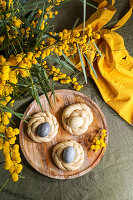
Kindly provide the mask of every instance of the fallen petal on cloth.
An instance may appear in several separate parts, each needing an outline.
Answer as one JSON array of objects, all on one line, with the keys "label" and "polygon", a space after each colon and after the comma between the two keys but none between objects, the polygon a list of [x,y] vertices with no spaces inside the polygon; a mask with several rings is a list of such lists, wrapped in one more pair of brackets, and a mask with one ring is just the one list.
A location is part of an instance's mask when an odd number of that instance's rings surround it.
[{"label": "fallen petal on cloth", "polygon": [[[112,18],[116,11],[115,7],[113,5],[115,1],[112,0],[112,5],[108,5],[107,1],[97,0],[93,0],[99,3],[98,9],[86,22],[86,27],[89,23],[94,31],[99,31],[102,39],[95,41],[97,45],[103,56],[104,57],[99,56],[97,60],[93,62],[95,55],[95,50],[93,54],[85,54],[92,62],[97,74],[98,80],[95,76],[90,66],[88,64],[87,70],[89,69],[88,75],[91,75],[95,82],[105,102],[111,107],[126,121],[133,126],[133,57],[131,57],[125,47],[123,38],[117,33],[113,31],[123,26],[132,14],[133,4],[133,0],[130,0],[130,9],[122,19],[120,19],[118,23],[114,26],[112,30],[102,29],[102,27],[108,23]],[[74,62],[76,63],[78,67],[82,65],[79,61],[79,58],[75,58]],[[80,31],[83,29],[83,24],[82,24],[75,28]],[[92,47],[93,49],[93,44]]]}]

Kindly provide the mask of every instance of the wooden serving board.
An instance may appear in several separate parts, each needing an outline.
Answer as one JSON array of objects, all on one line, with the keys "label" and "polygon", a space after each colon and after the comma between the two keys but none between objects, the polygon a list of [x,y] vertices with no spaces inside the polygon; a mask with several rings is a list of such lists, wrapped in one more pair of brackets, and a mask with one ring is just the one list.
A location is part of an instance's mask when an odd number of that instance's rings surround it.
[{"label": "wooden serving board", "polygon": [[[57,136],[49,143],[37,143],[31,140],[27,134],[27,123],[21,120],[20,126],[20,130],[19,139],[21,148],[23,153],[25,157],[32,167],[42,174],[52,178],[59,179],[70,179],[75,178],[81,176],[85,174],[91,170],[98,164],[102,157],[106,149],[106,147],[98,150],[97,152],[93,151],[89,151],[89,147],[91,146],[93,138],[97,135],[100,128],[102,129],[105,128],[107,132],[106,144],[108,141],[108,132],[107,123],[105,118],[101,110],[95,102],[82,93],[70,90],[55,90],[55,103],[52,93],[48,91],[48,95],[53,109],[50,108],[49,104],[46,99],[45,95],[40,96],[40,100],[44,111],[47,110],[54,114],[59,124],[59,128]],[[64,108],[71,104],[78,103],[82,103],[80,102],[87,104],[91,109],[93,113],[94,117],[93,123],[89,127],[86,133],[82,135],[78,136],[71,135],[63,129],[62,122],[61,117],[62,119],[62,113]],[[66,140],[75,140],[81,144],[84,150],[85,156],[84,162],[82,166],[78,170],[74,171],[64,171],[57,168],[52,158],[52,150],[55,145]],[[40,107],[37,105],[36,101],[33,101],[26,110],[24,114],[33,116],[32,115],[36,113],[41,111]],[[28,119],[25,117],[26,120],[30,120]]]}]

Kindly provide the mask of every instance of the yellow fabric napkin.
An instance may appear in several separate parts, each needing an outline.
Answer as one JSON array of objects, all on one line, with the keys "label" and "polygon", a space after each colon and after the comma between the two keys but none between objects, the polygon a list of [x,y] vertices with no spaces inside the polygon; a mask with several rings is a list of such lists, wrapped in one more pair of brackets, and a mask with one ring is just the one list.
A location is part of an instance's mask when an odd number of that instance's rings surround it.
[{"label": "yellow fabric napkin", "polygon": [[[88,75],[90,74],[94,80],[105,102],[111,107],[126,121],[133,126],[133,57],[130,56],[124,45],[124,41],[122,37],[117,33],[113,31],[123,26],[132,14],[133,4],[133,0],[130,0],[130,9],[122,19],[120,19],[118,23],[114,26],[112,30],[100,29],[109,22],[115,13],[116,9],[113,5],[116,1],[112,0],[112,5],[108,5],[108,1],[98,0],[93,0],[100,3],[97,10],[86,22],[86,27],[89,23],[94,31],[100,30],[101,37],[100,41],[95,41],[97,45],[103,56],[104,57],[99,56],[97,60],[92,64],[95,69],[98,77],[98,80],[95,76],[89,65],[87,66],[87,70],[89,69]],[[92,62],[95,57],[95,53],[93,54],[88,54],[86,55]],[[82,24],[75,28],[80,31],[83,29],[83,24]],[[76,59],[75,62],[78,66],[82,66],[78,59]],[[84,60],[85,62],[85,57]]]}]

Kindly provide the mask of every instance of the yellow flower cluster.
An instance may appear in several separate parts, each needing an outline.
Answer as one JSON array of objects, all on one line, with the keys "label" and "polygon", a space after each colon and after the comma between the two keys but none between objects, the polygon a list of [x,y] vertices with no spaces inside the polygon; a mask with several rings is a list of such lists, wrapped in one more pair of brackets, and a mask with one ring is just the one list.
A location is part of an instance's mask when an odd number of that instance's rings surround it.
[{"label": "yellow flower cluster", "polygon": [[[9,112],[2,112],[0,116],[0,124],[7,125],[8,125],[10,121],[9,120],[12,116],[13,115]],[[0,132],[1,132],[1,131],[0,130]]]},{"label": "yellow flower cluster", "polygon": [[[18,18],[15,16],[13,17],[12,18],[12,24],[18,29],[19,29],[22,23],[22,21]],[[16,33],[17,34],[18,34],[17,30]]]},{"label": "yellow flower cluster", "polygon": [[3,44],[4,38],[5,40],[5,35],[1,35],[3,36],[0,36],[0,46],[4,45]]},{"label": "yellow flower cluster", "polygon": [[18,66],[22,69],[19,69],[20,73],[22,77],[28,77],[29,75],[29,70],[32,66],[32,64],[37,64],[37,60],[35,59],[38,57],[37,53],[34,57],[32,52],[28,52],[27,57],[24,53],[23,58],[23,60],[20,53],[20,55],[16,55],[18,56],[18,60],[20,61],[18,64]]},{"label": "yellow flower cluster", "polygon": [[[20,164],[21,160],[18,145],[14,145],[16,140],[16,135],[20,134],[18,129],[13,129],[10,127],[6,128],[6,125],[8,125],[10,121],[9,120],[12,116],[13,115],[9,112],[0,112],[0,133],[4,134],[3,137],[4,138],[0,137],[0,150],[3,149],[3,153],[5,157],[5,164],[4,168],[7,170],[9,170],[11,175],[12,175],[12,179],[13,181],[17,181],[18,179],[18,175],[21,171],[22,169],[22,165]],[[4,105],[5,105],[11,100],[11,96],[10,95],[12,94],[13,88],[8,82],[12,83],[16,85],[18,81],[17,75],[20,73],[18,72],[22,73],[17,69],[13,69],[12,66],[17,66],[17,65],[22,59],[21,57],[21,60],[17,54],[16,58],[14,55],[10,55],[9,57],[10,58],[6,60],[4,56],[0,55],[0,63],[1,67],[0,76],[0,100],[1,106]],[[14,102],[15,101],[11,101],[11,106]]]},{"label": "yellow flower cluster", "polygon": [[[25,60],[21,62],[19,61],[22,60],[22,56],[18,54],[17,56],[11,55],[10,55],[8,60],[7,61],[3,55],[0,55],[0,64],[1,68],[0,75],[0,103],[4,105],[6,105],[11,99],[10,95],[12,94],[13,90],[13,88],[10,83],[12,83],[16,85],[18,81],[18,75],[20,71],[21,75],[25,77],[27,74],[27,70],[24,68],[28,68],[28,70],[31,66],[31,62],[30,65],[28,61],[26,62]],[[19,62],[20,62],[21,68],[22,66],[24,67],[22,69],[15,69],[11,67],[17,66]],[[12,107],[14,102],[14,101],[12,101],[11,104]],[[23,66],[23,63],[24,64],[26,65]],[[5,125],[7,125],[6,123]]]},{"label": "yellow flower cluster", "polygon": [[76,30],[70,31],[69,31],[65,29],[61,32],[58,34],[62,42],[63,45],[64,43],[66,47],[64,52],[66,55],[68,57],[72,55],[78,53],[77,44],[79,45],[82,52],[83,53],[91,52],[91,49],[93,45],[94,40],[96,39],[100,39],[100,34],[94,32],[91,27],[92,26],[88,25],[85,30],[83,33],[83,31],[79,31],[75,29]]},{"label": "yellow flower cluster", "polygon": [[5,125],[4,126],[1,122],[0,125],[0,133],[4,133],[6,128]]},{"label": "yellow flower cluster", "polygon": [[[6,9],[6,1],[4,0],[0,0],[0,12],[3,11],[7,10]],[[13,0],[9,0],[8,7],[9,5],[9,9],[10,7],[13,2]],[[1,18],[0,17],[0,19],[1,19]]]},{"label": "yellow flower cluster", "polygon": [[12,179],[14,182],[18,181],[18,175],[22,170],[23,166],[20,164],[21,160],[19,150],[19,145],[15,144],[16,136],[17,135],[19,134],[19,129],[15,128],[14,130],[12,127],[9,127],[5,129],[5,133],[6,137],[5,138],[5,142],[1,136],[0,141],[0,150],[3,149],[3,153],[5,157],[5,163],[4,168],[9,171],[12,177]]},{"label": "yellow flower cluster", "polygon": [[[5,0],[0,0],[0,11],[1,15],[0,16],[0,21],[1,19],[8,20],[8,23],[6,23],[6,29],[9,41],[13,39],[17,39],[16,38],[18,35],[21,27],[23,23],[16,15],[16,12],[18,12],[19,12],[19,9],[15,12],[9,12],[11,4],[12,6],[13,4],[13,0],[9,0],[8,3],[8,8],[7,5],[7,1]],[[0,36],[0,46],[2,46],[5,39],[5,34],[1,35]]]},{"label": "yellow flower cluster", "polygon": [[[55,15],[58,15],[58,11],[54,11],[54,13],[51,9],[56,5],[58,5],[63,1],[65,0],[49,0],[48,2],[49,4],[47,8],[46,7],[46,12],[44,13],[42,22],[40,28],[41,30],[45,30],[44,29],[47,24],[47,19],[49,18],[52,19],[50,18],[54,18]],[[36,28],[38,23],[38,19],[37,18],[40,18],[42,14],[42,10],[40,9],[39,9],[36,15],[36,17],[38,17],[31,22],[31,25],[35,28]],[[24,34],[25,33],[22,27],[21,32]],[[28,28],[30,28],[29,26]],[[27,36],[28,38],[28,35]],[[33,36],[34,38],[34,35]]]},{"label": "yellow flower cluster", "polygon": [[[5,12],[6,8],[6,1],[4,0],[0,0],[0,12],[4,10]],[[1,16],[0,19],[1,21]]]},{"label": "yellow flower cluster", "polygon": [[[95,50],[98,57],[99,55],[93,43],[95,40],[96,39],[100,39],[100,34],[93,31],[90,25],[89,24],[83,34],[83,31],[73,30],[74,31],[65,29],[64,28],[63,32],[59,32],[58,35],[60,39],[61,40],[57,43],[55,39],[53,37],[49,37],[47,40],[47,45],[49,45],[47,49],[45,47],[45,42],[44,45],[44,50],[42,54],[42,59],[44,59],[51,54],[55,53],[61,56],[63,51],[68,58],[69,57],[78,53],[77,43],[79,45],[82,52],[83,53],[85,53],[90,52]],[[56,33],[54,33],[50,32],[49,34],[53,35],[54,36],[58,34]],[[43,47],[42,48],[43,50]]]},{"label": "yellow flower cluster", "polygon": [[[43,19],[40,27],[41,30],[45,30],[44,29],[47,24],[47,20],[48,18],[52,18],[59,13],[58,12],[58,11],[53,12],[53,11],[50,10],[50,12],[47,7],[46,11],[48,11],[43,15]],[[41,17],[42,12],[43,11],[39,9],[36,16],[38,17],[31,22],[31,25],[34,27],[32,28],[36,28],[38,23],[38,19],[36,19]],[[21,28],[21,31],[24,36],[25,32],[23,28]],[[27,32],[27,34],[29,30],[30,30],[30,27],[26,27],[29,28],[26,30]],[[28,34],[27,35],[27,39],[29,36],[29,34]],[[50,9],[52,8],[51,6]],[[34,35],[33,36],[34,38]]]},{"label": "yellow flower cluster", "polygon": [[3,138],[0,138],[0,150],[2,150],[3,146]]},{"label": "yellow flower cluster", "polygon": [[[16,38],[17,35],[18,37],[19,32],[18,32],[21,27],[21,24],[24,24],[22,22],[18,17],[14,16],[13,16],[10,21],[10,23],[17,29],[11,29],[8,25],[6,26],[8,34],[9,39],[11,40]],[[1,35],[3,36],[0,36],[0,46],[2,46],[5,39],[5,35]],[[6,15],[6,17],[10,17],[10,15]],[[4,18],[4,15],[3,16]]]},{"label": "yellow flower cluster", "polygon": [[[13,88],[9,82],[14,84],[16,85],[18,81],[18,74],[20,73],[22,77],[26,77],[29,76],[29,69],[31,68],[32,64],[37,64],[37,62],[36,58],[39,57],[40,57],[41,52],[40,51],[37,55],[37,52],[33,57],[33,53],[32,52],[28,52],[27,57],[26,54],[20,53],[22,54],[17,54],[15,57],[12,53],[6,61],[6,58],[2,55],[0,55],[0,64],[1,68],[0,75],[0,94],[1,98],[3,95],[5,97],[4,101],[3,99],[0,102],[1,104],[5,105],[9,102],[11,98],[10,95],[12,94],[13,90]],[[15,66],[19,66],[21,68],[19,69],[14,69]],[[14,102],[12,101],[11,103],[13,104]]]},{"label": "yellow flower cluster", "polygon": [[90,148],[91,150],[95,150],[95,153],[98,149],[106,147],[105,138],[106,140],[106,131],[104,128],[101,132],[100,136],[94,138],[92,142],[93,142],[93,143]]},{"label": "yellow flower cluster", "polygon": [[55,67],[56,66],[51,66],[49,69],[47,65],[46,66],[46,61],[43,62],[44,67],[47,71],[48,76],[52,76],[54,82],[55,81],[60,81],[61,84],[66,84],[70,83],[74,86],[72,87],[78,91],[82,88],[83,88],[83,85],[79,85],[77,81],[77,78],[75,77],[71,79],[69,75],[68,77],[65,73],[60,72],[60,69]]},{"label": "yellow flower cluster", "polygon": [[[54,5],[58,5],[65,0],[48,0],[48,3],[50,3]],[[50,9],[51,9],[51,8],[50,7]]]},{"label": "yellow flower cluster", "polygon": [[[14,130],[12,127],[8,127],[6,130],[6,136],[9,138],[14,138],[16,134],[17,136],[19,133],[19,129],[15,128]],[[9,141],[9,143],[10,143],[10,142]]]}]

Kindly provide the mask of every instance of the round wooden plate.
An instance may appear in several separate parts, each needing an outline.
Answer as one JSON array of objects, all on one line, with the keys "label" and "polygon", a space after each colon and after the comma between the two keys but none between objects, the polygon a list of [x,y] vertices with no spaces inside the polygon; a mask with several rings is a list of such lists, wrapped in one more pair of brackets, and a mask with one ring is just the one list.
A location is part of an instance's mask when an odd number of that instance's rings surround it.
[{"label": "round wooden plate", "polygon": [[[59,179],[70,179],[75,178],[81,176],[85,174],[91,170],[98,164],[102,157],[106,149],[107,148],[100,148],[97,152],[93,151],[89,151],[89,147],[91,146],[93,138],[98,134],[99,129],[106,129],[107,131],[106,144],[108,141],[108,132],[107,123],[105,118],[101,110],[95,102],[82,93],[70,90],[55,90],[55,103],[54,100],[53,95],[50,91],[48,94],[52,106],[52,110],[49,105],[46,99],[45,95],[40,96],[40,100],[44,111],[46,110],[49,111],[55,115],[58,121],[59,125],[59,130],[57,135],[51,142],[47,143],[37,143],[33,141],[28,137],[27,132],[27,123],[21,120],[20,126],[20,130],[19,139],[21,148],[23,153],[25,157],[32,167],[42,174],[52,178]],[[64,108],[71,104],[78,103],[82,103],[80,102],[87,104],[91,109],[93,113],[94,117],[93,123],[89,127],[86,133],[80,136],[75,136],[68,133],[63,129],[61,118],[62,114]],[[84,162],[82,166],[78,170],[74,171],[64,171],[57,168],[52,158],[52,150],[55,145],[66,140],[75,140],[81,144],[84,150],[85,156]],[[36,101],[33,101],[26,110],[24,114],[27,115],[33,115],[33,114],[41,111],[40,107],[37,105]],[[26,117],[24,118],[29,120]]]}]

